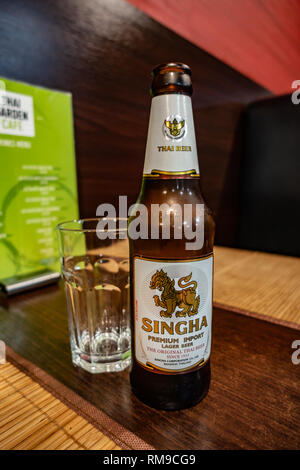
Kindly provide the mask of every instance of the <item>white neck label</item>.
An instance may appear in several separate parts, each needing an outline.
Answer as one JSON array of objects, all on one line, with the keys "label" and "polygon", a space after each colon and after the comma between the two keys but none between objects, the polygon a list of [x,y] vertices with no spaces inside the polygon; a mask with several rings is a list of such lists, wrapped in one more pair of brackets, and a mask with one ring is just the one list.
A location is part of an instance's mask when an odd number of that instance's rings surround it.
[{"label": "white neck label", "polygon": [[178,94],[166,94],[154,97],[152,100],[149,123],[144,169],[144,175],[154,175],[158,172],[174,174],[185,174],[190,173],[195,176],[199,174],[199,168],[196,144],[191,99],[189,96]]}]

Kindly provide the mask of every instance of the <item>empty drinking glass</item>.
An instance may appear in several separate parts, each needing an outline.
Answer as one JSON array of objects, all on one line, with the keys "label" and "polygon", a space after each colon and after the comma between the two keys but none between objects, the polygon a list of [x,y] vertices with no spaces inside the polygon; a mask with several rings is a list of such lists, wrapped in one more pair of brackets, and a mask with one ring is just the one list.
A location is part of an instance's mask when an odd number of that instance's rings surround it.
[{"label": "empty drinking glass", "polygon": [[129,275],[129,250],[127,236],[126,219],[104,219],[85,219],[61,223],[57,227],[61,259],[61,269],[67,302],[72,356],[73,363],[92,373],[119,371],[124,370],[130,363]]}]

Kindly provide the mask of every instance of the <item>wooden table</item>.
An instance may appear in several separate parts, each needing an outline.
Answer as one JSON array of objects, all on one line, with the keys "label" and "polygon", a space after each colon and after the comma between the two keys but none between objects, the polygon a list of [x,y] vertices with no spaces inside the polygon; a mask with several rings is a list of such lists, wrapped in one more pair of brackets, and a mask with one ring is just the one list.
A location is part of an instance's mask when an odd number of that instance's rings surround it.
[{"label": "wooden table", "polygon": [[216,308],[214,314],[212,365],[212,381],[209,394],[203,402],[193,408],[176,412],[156,411],[142,404],[131,392],[127,373],[91,375],[82,370],[74,368],[71,362],[65,298],[61,287],[53,286],[8,299],[2,298],[0,312],[0,337],[19,354],[31,361],[106,413],[115,420],[158,449],[279,449],[300,448],[300,365],[294,365],[291,360],[293,340],[300,339],[300,331],[280,325]]}]

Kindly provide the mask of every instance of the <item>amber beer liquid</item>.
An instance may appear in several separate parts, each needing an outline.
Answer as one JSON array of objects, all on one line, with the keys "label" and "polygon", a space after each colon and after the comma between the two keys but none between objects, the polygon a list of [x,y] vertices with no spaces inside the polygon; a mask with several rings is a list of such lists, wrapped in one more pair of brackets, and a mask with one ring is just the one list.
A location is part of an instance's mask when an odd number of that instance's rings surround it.
[{"label": "amber beer liquid", "polygon": [[[149,239],[130,239],[131,273],[132,333],[132,351],[131,386],[137,397],[154,408],[172,410],[190,407],[204,398],[208,391],[210,382],[210,360],[212,325],[212,292],[214,224],[210,210],[204,204],[204,216],[198,220],[193,209],[192,225],[198,230],[204,230],[203,245],[188,250],[184,229],[180,238],[174,236],[177,220],[174,213],[170,215],[171,235],[167,240],[161,236],[165,219],[161,214],[159,236],[151,236],[151,208],[155,205],[167,204],[171,207],[184,208],[185,204],[195,205],[205,203],[201,194],[198,161],[191,101],[192,89],[190,68],[184,64],[170,63],[160,65],[153,70],[152,99],[142,186],[137,203],[145,205],[148,210]],[[186,221],[182,218],[182,230]]]}]

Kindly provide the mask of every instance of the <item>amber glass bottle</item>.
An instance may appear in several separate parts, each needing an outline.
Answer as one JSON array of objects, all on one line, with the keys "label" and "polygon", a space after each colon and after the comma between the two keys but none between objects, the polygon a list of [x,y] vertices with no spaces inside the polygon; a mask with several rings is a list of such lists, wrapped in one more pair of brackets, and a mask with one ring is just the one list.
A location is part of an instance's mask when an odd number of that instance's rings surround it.
[{"label": "amber glass bottle", "polygon": [[[148,229],[148,238],[130,239],[131,273],[132,332],[132,352],[131,384],[134,392],[143,402],[155,408],[173,410],[189,407],[201,401],[208,391],[210,380],[210,361],[212,314],[212,291],[214,224],[211,213],[205,205],[201,193],[198,161],[191,101],[192,89],[190,67],[180,63],[161,64],[153,70],[153,78],[151,90],[152,100],[142,186],[137,204],[142,204],[147,208],[146,225]],[[155,212],[158,208],[158,232],[154,230]],[[170,230],[170,237],[162,234],[168,223]],[[202,234],[201,242],[196,241],[196,234]],[[136,211],[130,221],[134,220],[141,211]],[[193,231],[194,239],[189,235],[188,228]],[[185,207],[192,207],[191,212],[185,212]]]}]

